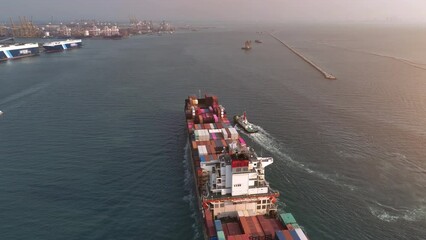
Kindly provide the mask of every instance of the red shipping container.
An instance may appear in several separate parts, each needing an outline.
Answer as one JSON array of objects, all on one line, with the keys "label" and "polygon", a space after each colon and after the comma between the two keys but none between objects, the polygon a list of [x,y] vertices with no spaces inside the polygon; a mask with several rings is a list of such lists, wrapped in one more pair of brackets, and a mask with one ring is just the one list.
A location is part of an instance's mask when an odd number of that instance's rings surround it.
[{"label": "red shipping container", "polygon": [[227,133],[229,139],[231,137],[231,133],[228,128],[225,128]]},{"label": "red shipping container", "polygon": [[229,236],[230,235],[229,232],[227,225],[228,224],[222,224],[223,231],[225,235],[225,237]]},{"label": "red shipping container", "polygon": [[250,235],[251,234],[241,234],[243,235],[239,235],[240,239],[243,240],[251,240]]},{"label": "red shipping container", "polygon": [[252,216],[251,219],[254,224],[256,231],[257,235],[260,237],[264,237],[264,233],[258,220],[255,216]]},{"label": "red shipping container", "polygon": [[288,239],[289,240],[293,240],[293,239],[289,231],[287,230],[282,230],[282,232],[286,238],[286,240]]},{"label": "red shipping container", "polygon": [[234,222],[230,223],[228,223],[228,228],[230,236],[231,235],[238,235],[242,234],[241,228],[240,227],[238,223]]},{"label": "red shipping container", "polygon": [[240,221],[242,228],[242,229],[245,234],[250,234],[251,232],[251,230],[249,226],[245,217],[240,217]]},{"label": "red shipping container", "polygon": [[264,233],[265,237],[269,235],[270,236],[275,237],[275,231],[272,225],[273,224],[271,220],[273,219],[266,219],[264,216],[260,215],[258,216],[257,217],[259,222],[261,226]]},{"label": "red shipping container", "polygon": [[208,226],[208,233],[209,237],[213,237],[217,235],[216,232],[216,231],[214,226],[210,226],[209,228]]},{"label": "red shipping container", "polygon": [[283,226],[279,220],[275,219],[273,219],[274,227],[278,229],[276,230],[284,230],[287,228]]},{"label": "red shipping container", "polygon": [[232,163],[232,168],[241,167],[248,167],[249,163],[249,160],[233,160]]}]

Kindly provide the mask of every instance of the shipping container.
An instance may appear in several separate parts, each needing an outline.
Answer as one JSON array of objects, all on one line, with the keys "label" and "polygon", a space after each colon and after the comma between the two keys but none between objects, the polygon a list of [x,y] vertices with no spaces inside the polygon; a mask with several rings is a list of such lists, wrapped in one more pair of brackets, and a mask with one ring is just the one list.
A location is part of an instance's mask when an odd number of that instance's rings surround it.
[{"label": "shipping container", "polygon": [[232,222],[227,224],[228,230],[230,235],[238,235],[242,234],[242,231],[239,224],[236,222]]},{"label": "shipping container", "polygon": [[297,228],[296,230],[295,228],[295,231],[300,239],[303,240],[308,240],[308,239],[304,233],[301,228]]},{"label": "shipping container", "polygon": [[247,222],[246,217],[240,217],[240,223],[244,234],[250,234],[252,233],[250,228]]},{"label": "shipping container", "polygon": [[294,240],[301,240],[298,235],[296,231],[295,230],[291,230],[289,231],[293,239]]},{"label": "shipping container", "polygon": [[267,219],[262,215],[258,215],[260,216],[257,216],[259,222],[261,226],[264,233],[265,237],[269,236],[273,238],[275,237],[275,230],[273,226],[273,222],[271,221],[274,219]]},{"label": "shipping container", "polygon": [[300,226],[296,223],[292,223],[294,224],[290,224],[292,225],[294,229],[300,228]]},{"label": "shipping container", "polygon": [[297,223],[295,219],[291,213],[283,213],[279,215],[280,219],[284,225],[295,223]]},{"label": "shipping container", "polygon": [[288,240],[281,231],[276,231],[275,234],[275,240]]},{"label": "shipping container", "polygon": [[223,231],[219,231],[218,230],[217,235],[218,240],[226,240],[225,235]]},{"label": "shipping container", "polygon": [[282,230],[282,232],[286,238],[286,240],[294,240],[291,235],[289,231],[287,230]]},{"label": "shipping container", "polygon": [[261,238],[265,237],[264,236],[264,233],[258,220],[255,216],[251,216],[253,217],[250,217],[252,222],[253,223],[256,230],[257,235]]},{"label": "shipping container", "polygon": [[220,220],[215,220],[214,222],[216,230],[217,231],[223,231],[223,229],[222,224]]},{"label": "shipping container", "polygon": [[226,224],[222,224],[223,232],[225,233],[225,237],[228,237],[230,235],[229,232],[228,225]]}]

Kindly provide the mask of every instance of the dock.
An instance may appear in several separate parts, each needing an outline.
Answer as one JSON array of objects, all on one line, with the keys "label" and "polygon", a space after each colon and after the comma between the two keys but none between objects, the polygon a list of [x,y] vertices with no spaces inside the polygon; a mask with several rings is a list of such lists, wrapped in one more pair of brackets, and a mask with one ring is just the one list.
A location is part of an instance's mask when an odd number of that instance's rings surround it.
[{"label": "dock", "polygon": [[324,76],[324,78],[331,80],[336,80],[337,78],[331,74],[329,73],[328,73],[318,66],[313,62],[304,56],[293,48],[287,44],[271,33],[269,33],[271,37],[272,37],[281,43],[291,51],[313,67],[318,71]]}]

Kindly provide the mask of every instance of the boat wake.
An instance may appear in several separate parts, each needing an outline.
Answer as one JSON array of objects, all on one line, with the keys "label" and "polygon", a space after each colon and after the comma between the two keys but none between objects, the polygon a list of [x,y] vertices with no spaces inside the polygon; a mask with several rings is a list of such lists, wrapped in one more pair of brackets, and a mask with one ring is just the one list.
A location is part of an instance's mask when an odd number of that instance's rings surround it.
[{"label": "boat wake", "polygon": [[192,225],[193,231],[194,233],[193,240],[200,239],[201,234],[200,231],[200,227],[198,222],[197,211],[197,206],[195,193],[193,187],[194,184],[192,175],[191,171],[191,167],[189,164],[189,143],[187,142],[184,148],[184,153],[185,151],[183,163],[184,169],[184,186],[185,190],[188,194],[184,196],[183,200],[189,204],[191,212],[192,212],[191,217],[195,221]]},{"label": "boat wake", "polygon": [[6,104],[19,100],[23,98],[31,95],[39,91],[48,86],[48,83],[41,83],[43,84],[38,84],[34,86],[17,93],[11,95],[5,98],[0,100],[0,105]]},{"label": "boat wake", "polygon": [[236,128],[240,130],[240,132],[254,141],[262,147],[271,153],[277,156],[281,159],[283,159],[290,165],[302,169],[310,174],[312,174],[320,178],[331,182],[335,184],[349,189],[352,191],[356,189],[356,187],[352,185],[339,182],[334,176],[317,171],[310,168],[304,164],[299,162],[295,160],[289,155],[285,153],[285,148],[281,143],[265,130],[262,127],[255,125],[259,131],[256,133],[248,134],[243,131],[236,126]]},{"label": "boat wake", "polygon": [[375,202],[377,206],[373,207],[369,206],[370,213],[374,216],[383,221],[388,222],[394,222],[399,220],[412,221],[410,222],[417,221],[426,220],[426,206],[422,206],[417,208],[400,210],[393,208],[394,207],[384,205],[377,202]]},{"label": "boat wake", "polygon": [[419,69],[426,70],[426,64],[422,63],[414,62],[414,61],[399,57],[392,56],[379,53],[366,51],[357,49],[353,49],[344,47],[341,47],[336,45],[325,43],[318,43],[329,47],[341,49],[349,51],[367,54],[380,57],[391,59],[408,65]]}]

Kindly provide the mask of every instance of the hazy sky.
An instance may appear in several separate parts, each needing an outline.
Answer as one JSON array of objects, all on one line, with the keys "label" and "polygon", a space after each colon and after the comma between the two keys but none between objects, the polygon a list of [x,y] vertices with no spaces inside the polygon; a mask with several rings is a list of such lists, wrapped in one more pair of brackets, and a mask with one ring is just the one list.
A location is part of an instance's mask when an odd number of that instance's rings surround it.
[{"label": "hazy sky", "polygon": [[6,21],[11,17],[24,16],[31,17],[35,20],[48,20],[52,18],[59,20],[64,20],[86,18],[96,18],[100,20],[128,20],[128,16],[135,16],[141,19],[166,20],[185,20],[202,21],[207,20],[242,21],[263,21],[286,22],[300,21],[307,22],[330,21],[382,21],[386,19],[415,22],[426,22],[426,0],[1,0],[0,9],[0,21]]}]

